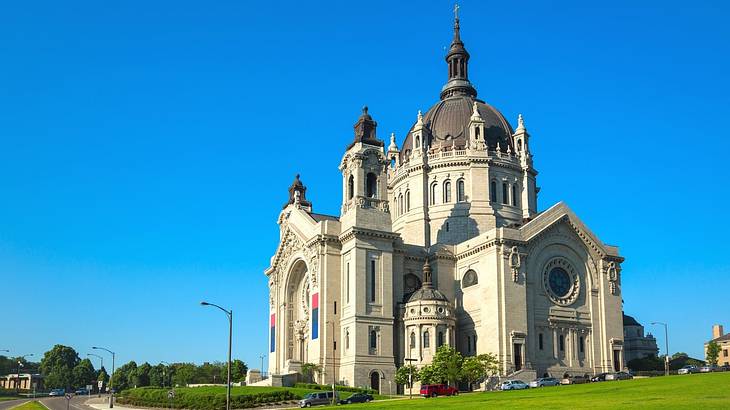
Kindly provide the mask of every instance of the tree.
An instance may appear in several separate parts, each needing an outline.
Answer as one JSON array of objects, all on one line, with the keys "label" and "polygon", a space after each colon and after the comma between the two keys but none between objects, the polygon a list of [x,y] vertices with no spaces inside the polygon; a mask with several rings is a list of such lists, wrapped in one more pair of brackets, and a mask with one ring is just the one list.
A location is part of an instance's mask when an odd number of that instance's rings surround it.
[{"label": "tree", "polygon": [[663,356],[661,358],[651,355],[646,357],[633,359],[627,363],[627,367],[632,370],[639,371],[655,371],[664,370],[665,366]]},{"label": "tree", "polygon": [[174,373],[173,380],[175,385],[180,386],[185,386],[191,383],[193,383],[196,375],[196,365],[189,363],[174,364]]},{"label": "tree", "polygon": [[[397,369],[395,377],[395,380],[397,384],[405,386],[406,388],[410,388],[412,383],[419,380],[419,372],[416,366],[411,364],[407,364]],[[411,382],[409,384],[409,376]]]},{"label": "tree", "polygon": [[135,361],[131,361],[116,369],[112,377],[112,387],[117,391],[124,390],[134,386],[134,373],[137,369],[137,365]]},{"label": "tree", "polygon": [[[105,368],[101,367],[97,374],[97,379],[96,377],[97,382],[101,381],[102,383],[102,387],[107,386],[109,381],[109,376]],[[99,388],[100,393],[101,392],[101,388]]]},{"label": "tree", "polygon": [[75,366],[72,373],[73,374],[72,381],[72,387],[77,388],[85,387],[86,385],[93,384],[97,376],[96,372],[91,361],[87,358],[80,361],[78,365]]},{"label": "tree", "polygon": [[461,379],[467,381],[471,390],[472,383],[483,380],[498,372],[498,361],[495,355],[491,354],[482,354],[475,356],[471,356],[464,359],[461,370]]},{"label": "tree", "polygon": [[461,379],[461,369],[463,361],[464,360],[460,352],[448,345],[442,345],[437,350],[432,362],[435,372],[436,377],[438,382],[454,385]]},{"label": "tree", "polygon": [[676,352],[678,353],[674,353],[671,357],[671,361],[672,360],[682,357],[688,357],[688,354],[684,352]]},{"label": "tree", "polygon": [[713,341],[708,344],[706,351],[706,361],[711,365],[717,365],[718,361],[719,354],[721,349],[720,346],[715,342]]},{"label": "tree", "polygon": [[168,377],[168,372],[166,366],[160,363],[160,364],[151,367],[149,371],[149,385],[157,387],[165,387],[167,384]]},{"label": "tree", "polygon": [[302,373],[309,382],[314,382],[315,375],[319,376],[322,372],[323,368],[320,365],[312,363],[304,363],[301,368]]},{"label": "tree", "polygon": [[60,345],[55,345],[51,350],[45,353],[40,365],[40,371],[44,378],[44,383],[47,388],[66,388],[70,389],[73,385],[74,380],[73,369],[79,364],[80,360],[76,351],[71,347]]},{"label": "tree", "polygon": [[150,373],[152,366],[146,362],[141,365],[137,367],[134,371],[130,373],[130,385],[136,387],[145,387],[150,385]]},{"label": "tree", "polygon": [[238,359],[232,360],[231,367],[232,381],[237,382],[245,381],[246,376],[248,369],[247,365],[242,361]]},{"label": "tree", "polygon": [[421,384],[430,384],[441,383],[442,381],[437,373],[436,368],[432,365],[426,365],[421,368],[418,373],[418,378],[421,382]]}]

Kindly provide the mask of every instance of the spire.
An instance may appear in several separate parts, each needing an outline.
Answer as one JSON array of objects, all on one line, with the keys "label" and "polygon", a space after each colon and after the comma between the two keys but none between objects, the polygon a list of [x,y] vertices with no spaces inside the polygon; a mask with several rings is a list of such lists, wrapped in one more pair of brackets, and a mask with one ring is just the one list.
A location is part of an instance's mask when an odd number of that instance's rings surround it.
[{"label": "spire", "polygon": [[398,151],[398,146],[397,148],[395,133],[391,133],[390,138],[390,143],[388,149],[389,152],[393,152]]},{"label": "spire", "polygon": [[376,130],[377,124],[368,113],[368,107],[365,105],[362,109],[362,113],[354,127],[354,132],[355,136],[353,141],[348,148],[350,148],[357,143],[364,143],[383,147],[384,143],[376,138]]},{"label": "spire", "polygon": [[460,36],[460,23],[458,13],[459,7],[457,3],[454,8],[454,35],[448,52],[446,56],[446,60],[448,67],[448,80],[446,85],[442,88],[441,95],[441,100],[455,95],[466,95],[476,97],[477,93],[468,79],[468,66],[469,54],[465,48]]},{"label": "spire", "polygon": [[518,126],[516,131],[523,131],[525,130],[524,121],[522,114],[519,114],[518,117]]}]

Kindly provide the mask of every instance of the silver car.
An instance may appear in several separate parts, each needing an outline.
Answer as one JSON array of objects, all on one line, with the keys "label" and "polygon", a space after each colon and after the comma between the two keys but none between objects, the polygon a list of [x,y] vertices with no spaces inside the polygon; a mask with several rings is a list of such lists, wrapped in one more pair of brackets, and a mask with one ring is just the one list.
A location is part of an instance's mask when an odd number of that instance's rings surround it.
[{"label": "silver car", "polygon": [[528,389],[529,387],[527,384],[520,380],[507,380],[501,384],[500,389],[504,391],[509,390],[515,390]]},{"label": "silver car", "polygon": [[316,392],[310,393],[304,396],[303,400],[300,400],[299,405],[301,408],[314,406],[317,405],[328,405],[334,402],[339,402],[339,395],[337,391],[333,396],[333,391],[327,391],[325,392]]},{"label": "silver car", "polygon": [[620,371],[621,372],[611,373],[607,374],[605,378],[606,381],[615,380],[626,380],[633,379],[632,375],[626,372]]},{"label": "silver car", "polygon": [[697,373],[699,370],[696,366],[692,365],[686,365],[684,366],[678,370],[678,374],[688,374]]},{"label": "silver car", "polygon": [[544,378],[539,378],[530,382],[529,385],[530,388],[535,388],[549,386],[559,386],[561,382],[557,379],[552,377],[546,377]]}]

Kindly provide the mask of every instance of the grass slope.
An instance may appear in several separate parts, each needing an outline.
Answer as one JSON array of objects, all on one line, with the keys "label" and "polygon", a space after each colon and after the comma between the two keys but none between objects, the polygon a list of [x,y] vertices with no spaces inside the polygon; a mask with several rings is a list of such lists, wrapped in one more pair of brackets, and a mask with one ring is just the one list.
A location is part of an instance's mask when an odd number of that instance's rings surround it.
[{"label": "grass slope", "polygon": [[489,407],[507,409],[564,409],[568,408],[613,409],[620,409],[629,407],[646,409],[699,408],[704,409],[717,408],[730,409],[730,373],[700,374],[605,382],[582,385],[551,387],[518,391],[469,393],[454,397],[443,397],[432,399],[395,400],[369,404],[347,406],[349,407],[370,407],[382,409],[397,408],[448,408],[473,409]]},{"label": "grass slope", "polygon": [[44,405],[37,401],[31,401],[16,407],[11,408],[14,410],[49,410]]}]

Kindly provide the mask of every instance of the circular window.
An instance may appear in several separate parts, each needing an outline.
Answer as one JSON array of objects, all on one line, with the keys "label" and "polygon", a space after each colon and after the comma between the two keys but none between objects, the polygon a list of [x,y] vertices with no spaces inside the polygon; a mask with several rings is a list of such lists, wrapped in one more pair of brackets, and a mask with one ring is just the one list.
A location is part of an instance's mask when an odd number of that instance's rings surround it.
[{"label": "circular window", "polygon": [[430,311],[428,307],[424,307],[423,310],[423,312],[428,313]]},{"label": "circular window", "polygon": [[413,314],[415,314],[415,309],[411,308],[413,309],[410,309],[410,313]]},{"label": "circular window", "polygon": [[569,305],[575,302],[579,294],[580,288],[579,277],[575,270],[568,260],[558,257],[549,261],[545,267],[543,273],[543,282],[545,290],[552,301],[560,305]]},{"label": "circular window", "polygon": [[444,312],[444,308],[442,307],[440,307],[437,309],[438,313],[443,314]]}]

